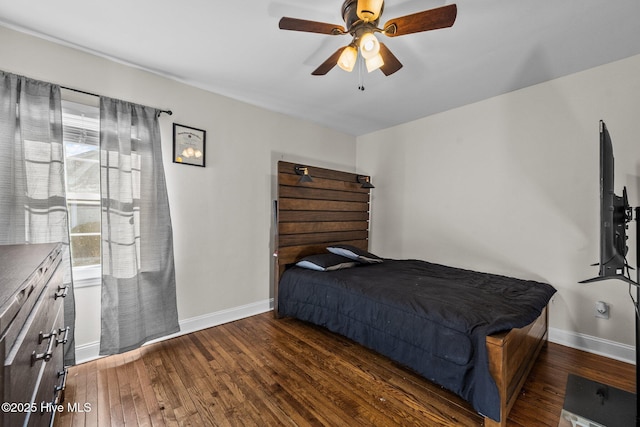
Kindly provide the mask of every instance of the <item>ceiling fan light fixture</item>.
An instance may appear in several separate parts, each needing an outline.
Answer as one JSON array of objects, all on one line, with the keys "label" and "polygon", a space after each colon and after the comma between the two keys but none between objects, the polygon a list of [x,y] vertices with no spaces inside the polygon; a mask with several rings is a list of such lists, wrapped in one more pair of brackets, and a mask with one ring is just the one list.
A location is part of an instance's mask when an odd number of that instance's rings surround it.
[{"label": "ceiling fan light fixture", "polygon": [[379,18],[383,4],[383,0],[358,0],[357,5],[357,16],[362,20],[367,22],[371,22],[375,21]]},{"label": "ceiling fan light fixture", "polygon": [[369,32],[365,32],[360,38],[359,45],[362,56],[365,59],[369,59],[374,57],[379,54],[380,48],[380,44],[378,40],[373,33]]},{"label": "ceiling fan light fixture", "polygon": [[366,66],[367,70],[369,73],[376,70],[380,68],[384,65],[384,61],[379,52],[377,55],[370,58],[365,59]]},{"label": "ceiling fan light fixture", "polygon": [[389,37],[393,37],[450,27],[454,24],[457,14],[457,4],[451,4],[406,15],[389,20],[379,29],[379,22],[384,10],[384,0],[344,0],[342,7],[342,17],[346,26],[338,25],[315,21],[286,17],[281,18],[278,25],[280,29],[337,36],[350,34],[353,38],[349,44],[352,48],[340,47],[310,74],[317,76],[325,75],[337,65],[344,70],[351,71],[358,65],[361,71],[364,65],[357,62],[365,62],[369,72],[379,68],[386,77],[402,69],[402,64],[385,45],[378,41],[375,33],[382,33]]},{"label": "ceiling fan light fixture", "polygon": [[338,66],[342,69],[348,72],[352,71],[356,63],[357,59],[357,49],[352,45],[348,45],[343,51],[340,56],[338,60]]}]

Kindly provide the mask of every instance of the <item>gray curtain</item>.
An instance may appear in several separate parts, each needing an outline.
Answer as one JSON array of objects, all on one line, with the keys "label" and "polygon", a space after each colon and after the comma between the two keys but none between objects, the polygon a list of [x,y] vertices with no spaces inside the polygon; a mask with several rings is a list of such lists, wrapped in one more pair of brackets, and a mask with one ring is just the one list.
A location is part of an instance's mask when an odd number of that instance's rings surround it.
[{"label": "gray curtain", "polygon": [[100,354],[115,354],[137,348],[147,341],[179,331],[177,308],[171,221],[162,160],[158,110],[117,100],[100,97],[100,142],[102,221],[102,309]]},{"label": "gray curtain", "polygon": [[71,266],[69,252],[69,237],[64,180],[64,161],[62,131],[61,99],[59,86],[0,71],[0,154],[0,230],[0,244],[49,243],[62,242],[64,250],[62,266],[65,270],[64,281],[69,288],[64,304],[66,325],[71,326],[71,333],[65,347],[65,365],[75,364],[75,342],[73,335],[75,320],[75,306],[71,275]]}]

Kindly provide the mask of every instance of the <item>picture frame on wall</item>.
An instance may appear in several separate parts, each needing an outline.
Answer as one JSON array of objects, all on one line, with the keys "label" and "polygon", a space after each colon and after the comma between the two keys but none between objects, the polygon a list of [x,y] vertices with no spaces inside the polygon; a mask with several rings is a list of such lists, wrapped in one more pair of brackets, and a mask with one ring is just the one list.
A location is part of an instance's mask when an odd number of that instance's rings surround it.
[{"label": "picture frame on wall", "polygon": [[202,167],[205,167],[205,155],[206,133],[207,131],[175,123],[173,125],[173,162],[183,164]]}]

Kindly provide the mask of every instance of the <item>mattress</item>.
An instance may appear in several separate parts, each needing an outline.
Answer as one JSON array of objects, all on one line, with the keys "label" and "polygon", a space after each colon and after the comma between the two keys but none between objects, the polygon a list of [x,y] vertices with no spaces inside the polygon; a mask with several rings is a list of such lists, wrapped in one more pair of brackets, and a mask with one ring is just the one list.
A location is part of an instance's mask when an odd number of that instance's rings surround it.
[{"label": "mattress", "polygon": [[498,332],[526,326],[539,316],[556,290],[546,283],[466,270],[417,260],[400,260],[386,259],[380,264],[364,264],[351,268],[333,271],[315,271],[294,266],[284,271],[279,286],[279,315],[293,317],[319,325],[347,337],[412,369],[428,379],[452,391],[471,403],[480,414],[498,420],[500,416],[500,400],[497,387],[490,374],[485,343],[486,336]]}]

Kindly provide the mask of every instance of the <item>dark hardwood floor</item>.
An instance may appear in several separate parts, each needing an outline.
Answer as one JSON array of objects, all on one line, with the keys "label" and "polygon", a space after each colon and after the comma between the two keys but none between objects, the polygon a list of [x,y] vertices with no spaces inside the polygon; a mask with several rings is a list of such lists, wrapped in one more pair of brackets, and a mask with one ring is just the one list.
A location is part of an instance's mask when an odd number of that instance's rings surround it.
[{"label": "dark hardwood floor", "polygon": [[[480,426],[484,421],[464,401],[397,364],[342,337],[293,319],[274,320],[271,312],[146,346],[121,355],[107,357],[71,368],[68,378],[65,405],[74,404],[83,411],[66,411],[57,415],[55,426],[343,426]],[[542,351],[509,417],[508,426],[557,426],[564,398],[567,375],[573,373],[629,391],[635,392],[635,366],[554,344],[549,342]]]}]

